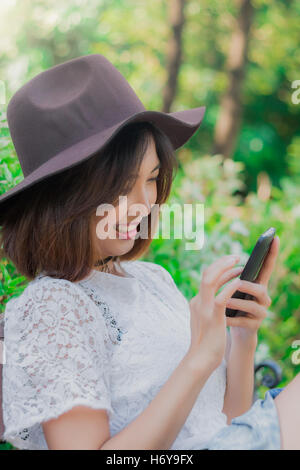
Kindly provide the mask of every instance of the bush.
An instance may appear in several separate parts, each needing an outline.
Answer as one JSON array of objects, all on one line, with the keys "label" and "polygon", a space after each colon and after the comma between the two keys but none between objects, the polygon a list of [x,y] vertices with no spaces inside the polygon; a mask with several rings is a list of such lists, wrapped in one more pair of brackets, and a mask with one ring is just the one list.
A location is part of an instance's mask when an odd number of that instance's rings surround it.
[{"label": "bush", "polygon": [[295,340],[300,340],[300,247],[298,234],[300,233],[300,203],[300,187],[294,178],[285,176],[281,180],[281,188],[269,187],[269,191],[248,194],[243,200],[240,195],[245,188],[242,181],[243,163],[230,160],[224,160],[218,155],[209,155],[199,158],[187,150],[183,150],[183,164],[175,182],[169,204],[177,203],[181,204],[203,202],[204,206],[205,239],[203,248],[197,251],[185,251],[185,240],[164,240],[160,237],[152,242],[147,259],[161,264],[170,272],[182,293],[189,299],[196,294],[200,284],[203,269],[217,258],[227,254],[239,254],[241,258],[240,265],[245,264],[259,236],[267,229],[272,226],[276,228],[276,233],[280,239],[280,248],[277,262],[269,283],[269,293],[273,303],[269,308],[269,316],[264,320],[258,333],[259,340],[256,355],[256,362],[268,358],[274,359],[283,369],[283,380],[281,386],[286,385],[300,370],[300,365],[292,362],[292,356],[295,350],[292,346]]}]

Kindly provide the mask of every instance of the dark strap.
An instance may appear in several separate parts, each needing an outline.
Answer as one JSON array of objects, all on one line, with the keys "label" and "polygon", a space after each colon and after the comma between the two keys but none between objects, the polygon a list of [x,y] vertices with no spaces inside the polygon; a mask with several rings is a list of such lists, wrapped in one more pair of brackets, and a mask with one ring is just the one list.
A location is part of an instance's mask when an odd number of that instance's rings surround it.
[{"label": "dark strap", "polygon": [[0,441],[2,440],[4,431],[3,415],[2,400],[2,377],[3,363],[4,357],[3,359],[4,351],[4,315],[0,313]]}]

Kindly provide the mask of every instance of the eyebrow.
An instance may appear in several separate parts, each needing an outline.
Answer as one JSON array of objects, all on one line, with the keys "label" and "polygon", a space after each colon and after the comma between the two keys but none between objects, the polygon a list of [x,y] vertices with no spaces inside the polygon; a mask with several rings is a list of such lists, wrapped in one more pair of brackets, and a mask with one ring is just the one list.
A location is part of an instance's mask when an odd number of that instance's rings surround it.
[{"label": "eyebrow", "polygon": [[161,167],[161,163],[159,161],[158,165],[150,172],[152,173],[157,169]]}]

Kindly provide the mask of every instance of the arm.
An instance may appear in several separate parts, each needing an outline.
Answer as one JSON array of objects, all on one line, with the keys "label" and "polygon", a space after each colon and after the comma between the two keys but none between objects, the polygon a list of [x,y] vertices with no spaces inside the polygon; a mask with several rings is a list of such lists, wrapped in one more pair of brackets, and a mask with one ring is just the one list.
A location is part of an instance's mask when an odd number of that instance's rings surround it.
[{"label": "arm", "polygon": [[244,413],[251,407],[253,398],[254,380],[254,366],[255,352],[257,344],[257,337],[251,337],[247,343],[237,340],[233,341],[227,354],[227,382],[224,400],[223,412],[228,416],[227,424],[231,424],[231,419]]},{"label": "arm", "polygon": [[[106,440],[104,436],[109,435],[108,422],[104,414],[97,413],[98,424],[102,428],[97,431],[97,426],[82,426],[89,421],[77,415],[73,420],[73,426],[67,427],[67,414],[52,430],[51,434],[53,439],[49,440],[49,423],[43,423],[46,438],[52,449],[72,444],[72,435],[76,440],[71,448],[78,448],[79,442],[78,435],[79,431],[83,435],[85,445],[92,445],[101,450],[160,449],[169,449],[172,445],[190,413],[201,390],[211,374],[222,360],[225,352],[225,307],[226,303],[240,285],[240,281],[236,280],[228,285],[215,297],[215,293],[222,284],[228,280],[228,276],[224,278],[224,274],[237,261],[233,256],[221,258],[204,270],[203,281],[198,294],[189,301],[190,315],[191,339],[190,348],[168,379],[151,402],[140,414],[118,433]],[[90,429],[94,429],[93,436],[89,437]],[[58,440],[57,435],[63,436],[63,441]]]},{"label": "arm", "polygon": [[101,450],[144,449],[169,449],[174,441],[185,422],[201,390],[212,371],[207,357],[203,355],[202,368],[193,366],[187,353],[181,361],[159,392],[141,414],[128,425],[118,433],[111,437],[109,431],[109,423],[106,410],[96,410],[86,407],[76,407],[53,420],[43,423],[43,429],[49,449],[97,449]]},{"label": "arm", "polygon": [[238,290],[251,295],[254,300],[245,300],[232,298],[227,302],[227,306],[231,308],[244,311],[246,315],[239,317],[227,317],[226,321],[226,325],[230,327],[231,339],[232,343],[230,349],[227,367],[227,386],[224,401],[223,411],[227,416],[229,425],[232,418],[240,415],[244,413],[251,407],[252,403],[254,388],[254,359],[257,342],[257,333],[261,323],[268,314],[268,309],[271,304],[271,299],[268,294],[268,283],[272,272],[274,268],[279,249],[279,237],[275,236],[270,247],[268,254],[258,275],[253,283],[242,279]]}]

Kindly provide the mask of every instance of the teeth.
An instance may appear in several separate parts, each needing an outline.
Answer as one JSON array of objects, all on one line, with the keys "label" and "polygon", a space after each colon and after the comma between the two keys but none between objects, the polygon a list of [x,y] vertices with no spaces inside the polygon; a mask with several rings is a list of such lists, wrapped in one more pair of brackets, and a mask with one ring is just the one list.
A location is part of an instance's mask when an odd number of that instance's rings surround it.
[{"label": "teeth", "polygon": [[118,228],[117,226],[117,231],[121,233],[126,233],[131,231],[137,228],[134,226],[129,227],[127,228],[128,227],[123,227],[119,226]]}]

